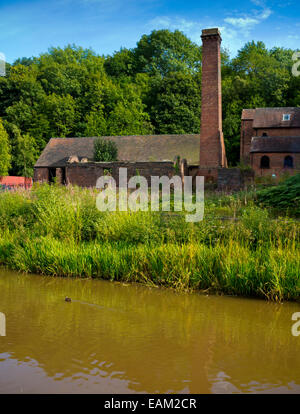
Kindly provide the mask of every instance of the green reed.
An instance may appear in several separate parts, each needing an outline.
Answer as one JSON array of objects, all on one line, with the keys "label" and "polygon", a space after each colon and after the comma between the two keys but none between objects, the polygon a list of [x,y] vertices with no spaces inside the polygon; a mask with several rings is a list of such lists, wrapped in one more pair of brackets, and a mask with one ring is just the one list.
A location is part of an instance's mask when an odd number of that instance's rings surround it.
[{"label": "green reed", "polygon": [[22,271],[56,276],[101,278],[110,280],[138,282],[150,285],[170,287],[179,290],[197,290],[227,294],[264,297],[271,300],[298,299],[300,284],[299,231],[299,221],[286,217],[272,217],[269,211],[256,205],[253,197],[243,194],[233,196],[213,195],[206,199],[204,220],[198,223],[186,223],[185,213],[149,212],[99,212],[96,208],[96,191],[72,187],[38,185],[30,192],[10,192],[0,194],[0,264]]}]

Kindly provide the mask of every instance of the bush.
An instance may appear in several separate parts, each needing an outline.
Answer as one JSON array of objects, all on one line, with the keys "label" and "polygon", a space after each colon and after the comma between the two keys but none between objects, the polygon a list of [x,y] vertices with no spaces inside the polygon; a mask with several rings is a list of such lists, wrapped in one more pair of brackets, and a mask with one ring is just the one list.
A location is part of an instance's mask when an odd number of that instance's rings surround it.
[{"label": "bush", "polygon": [[257,200],[262,204],[266,206],[273,207],[282,210],[289,210],[294,212],[298,215],[300,215],[300,174],[291,177],[286,180],[281,184],[267,189],[262,190],[257,193]]},{"label": "bush", "polygon": [[116,145],[114,141],[104,139],[99,137],[95,140],[94,147],[94,160],[100,162],[106,162],[117,161],[118,150]]}]

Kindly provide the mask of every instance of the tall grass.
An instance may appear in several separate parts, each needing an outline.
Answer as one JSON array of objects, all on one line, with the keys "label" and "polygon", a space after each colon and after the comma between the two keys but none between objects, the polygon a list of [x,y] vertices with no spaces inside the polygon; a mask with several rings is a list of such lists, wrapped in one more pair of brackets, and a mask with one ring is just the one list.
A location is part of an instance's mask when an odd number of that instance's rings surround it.
[{"label": "tall grass", "polygon": [[300,173],[297,174],[286,179],[278,185],[262,190],[257,193],[257,198],[259,202],[263,205],[272,207],[276,209],[282,209],[289,210],[296,215],[300,216]]},{"label": "tall grass", "polygon": [[251,198],[245,195],[217,197],[213,196],[206,200],[205,219],[198,223],[186,223],[184,214],[140,212],[99,212],[96,208],[96,192],[79,188],[39,185],[30,192],[1,193],[0,198],[0,263],[17,270],[58,276],[99,278],[137,282],[174,288],[180,290],[200,290],[230,294],[263,297],[271,300],[298,299],[300,291],[299,222],[288,217],[272,218],[268,210],[256,206]]}]

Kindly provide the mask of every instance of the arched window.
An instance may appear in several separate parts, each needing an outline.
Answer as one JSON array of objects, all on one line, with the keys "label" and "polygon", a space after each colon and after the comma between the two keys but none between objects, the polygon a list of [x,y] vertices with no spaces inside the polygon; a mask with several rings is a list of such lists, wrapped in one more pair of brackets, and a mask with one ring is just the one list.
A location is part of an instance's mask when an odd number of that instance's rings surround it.
[{"label": "arched window", "polygon": [[270,167],[270,161],[269,157],[264,155],[265,156],[262,156],[260,163],[260,168],[265,169],[271,168]]},{"label": "arched window", "polygon": [[292,156],[286,156],[284,159],[284,168],[293,168],[293,160]]}]

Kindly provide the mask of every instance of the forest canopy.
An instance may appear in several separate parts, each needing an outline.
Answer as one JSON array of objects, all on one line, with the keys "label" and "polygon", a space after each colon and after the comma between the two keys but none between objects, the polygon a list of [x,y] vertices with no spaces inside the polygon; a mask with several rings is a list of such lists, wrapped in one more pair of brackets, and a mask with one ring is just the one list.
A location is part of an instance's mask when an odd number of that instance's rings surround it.
[{"label": "forest canopy", "polygon": [[[0,112],[2,140],[6,142],[2,157],[6,157],[7,161],[2,160],[2,170],[13,175],[32,175],[34,163],[51,137],[69,137],[122,135],[199,133],[201,110],[201,47],[189,39],[181,31],[158,30],[142,36],[134,49],[122,48],[110,56],[102,56],[89,49],[84,49],[75,45],[69,45],[63,48],[53,47],[38,57],[17,59],[12,65],[7,64],[7,76],[0,78]],[[276,47],[268,50],[262,41],[245,43],[235,58],[230,58],[226,50],[222,51],[223,126],[227,155],[230,164],[235,165],[239,160],[241,113],[243,108],[287,106],[300,106],[300,77],[292,76],[293,50]]]}]

